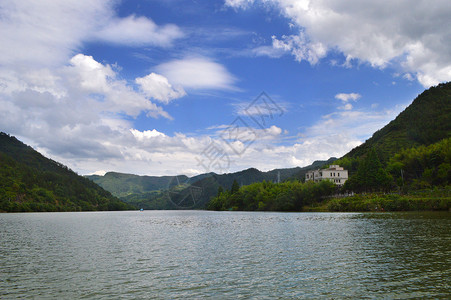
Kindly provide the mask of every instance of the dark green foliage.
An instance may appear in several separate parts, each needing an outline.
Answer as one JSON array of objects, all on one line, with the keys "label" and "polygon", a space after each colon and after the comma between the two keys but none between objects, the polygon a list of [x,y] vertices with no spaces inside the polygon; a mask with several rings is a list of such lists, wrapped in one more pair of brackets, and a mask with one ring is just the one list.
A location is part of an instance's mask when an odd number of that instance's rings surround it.
[{"label": "dark green foliage", "polygon": [[326,205],[326,210],[331,211],[351,212],[366,211],[416,211],[435,210],[448,211],[451,207],[451,190],[449,187],[444,189],[437,189],[417,192],[406,195],[390,194],[374,194],[358,195],[351,197],[330,199]]},{"label": "dark green foliage", "polygon": [[386,172],[382,165],[374,148],[368,152],[366,156],[359,165],[357,172],[346,181],[343,189],[356,192],[366,192],[387,191],[391,189],[392,185],[392,179],[390,175]]},{"label": "dark green foliage", "polygon": [[[390,190],[394,185],[401,187],[403,191],[425,188],[437,185],[449,185],[450,161],[444,148],[449,146],[449,142],[440,146],[425,147],[451,137],[451,82],[427,89],[414,100],[412,104],[399,114],[397,118],[378,131],[362,145],[355,148],[343,157],[334,163],[342,166],[349,171],[350,178],[345,185],[345,189],[358,192],[385,191]],[[377,163],[375,156],[379,158],[381,164]],[[385,172],[384,167],[389,173]]]},{"label": "dark green foliage", "polygon": [[[102,176],[93,175],[87,177],[127,203],[139,208],[150,209],[205,209],[207,204],[211,198],[218,195],[218,189],[232,189],[235,193],[239,188],[239,184],[248,185],[257,182],[267,181],[269,182],[276,181],[279,173],[281,181],[292,180],[303,180],[306,172],[312,169],[318,168],[337,159],[332,157],[326,161],[316,161],[310,166],[300,168],[278,169],[266,172],[262,172],[254,168],[249,169],[234,173],[221,174],[207,173],[189,178],[183,175],[173,176],[142,176],[110,172]],[[194,200],[189,194],[193,188],[202,191]],[[236,204],[240,204],[241,200],[237,198]]]},{"label": "dark green foliage", "polygon": [[[338,165],[339,165],[345,169],[346,170],[348,170],[348,174],[351,175],[355,173],[356,172],[360,162],[360,158],[356,158],[344,156],[344,157],[334,161],[333,164]],[[329,167],[330,164],[328,164],[323,167],[325,168]]]},{"label": "dark green foliage", "polygon": [[62,164],[46,158],[31,148],[16,139],[4,133],[0,133],[0,211],[14,212],[25,211],[66,211],[99,210],[121,210],[131,208],[91,181],[78,175]]},{"label": "dark green foliage", "polygon": [[226,210],[265,211],[301,211],[305,205],[310,205],[314,203],[322,201],[323,198],[332,194],[336,191],[335,185],[329,181],[323,181],[319,183],[315,183],[311,182],[303,183],[299,181],[292,181],[284,182],[279,184],[265,181],[259,183],[255,183],[245,186],[243,186],[233,193],[231,192],[224,192],[213,198],[208,204],[208,209],[213,210]]},{"label": "dark green foliage", "polygon": [[427,146],[421,146],[408,149],[402,151],[390,159],[387,168],[394,178],[398,186],[405,190],[428,188],[435,186],[448,186],[451,182],[451,138],[447,138],[437,143]]},{"label": "dark green foliage", "polygon": [[379,130],[369,139],[365,143],[346,154],[344,158],[359,158],[366,155],[370,149],[375,148],[383,165],[385,165],[393,155],[404,149],[422,145],[429,145],[451,136],[451,81],[426,90],[415,99],[412,104],[408,107],[386,126]]},{"label": "dark green foliage", "polygon": [[[85,176],[110,192],[117,197],[125,197],[136,194],[147,194],[148,192],[166,189],[171,185],[176,184],[174,180],[175,176],[143,176],[113,172],[108,172],[103,176],[95,175]],[[180,182],[186,182],[189,178],[183,175],[179,175],[176,179]]]},{"label": "dark green foliage", "polygon": [[237,181],[235,180],[237,179],[235,179],[232,184],[230,192],[232,194],[234,194],[238,192],[240,187]]}]

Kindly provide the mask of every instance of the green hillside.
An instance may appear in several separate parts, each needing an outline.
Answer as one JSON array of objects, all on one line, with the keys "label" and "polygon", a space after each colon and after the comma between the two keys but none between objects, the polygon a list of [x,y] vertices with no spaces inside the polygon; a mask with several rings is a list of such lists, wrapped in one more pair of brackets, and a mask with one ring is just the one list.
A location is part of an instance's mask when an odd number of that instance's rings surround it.
[{"label": "green hillside", "polygon": [[129,174],[124,174],[112,172],[107,173],[103,176],[93,175],[87,177],[121,199],[121,200],[134,206],[146,209],[185,209],[189,208],[200,209],[204,209],[212,197],[216,196],[219,188],[226,190],[230,190],[234,181],[241,185],[247,185],[258,182],[266,181],[270,182],[283,181],[295,179],[300,180],[304,178],[305,173],[309,170],[318,168],[337,159],[331,158],[326,161],[315,161],[312,165],[301,168],[300,167],[283,169],[277,169],[265,172],[252,168],[237,172],[224,174],[206,173],[189,178],[184,175],[172,176],[141,176]]},{"label": "green hillside", "polygon": [[[125,197],[134,194],[141,194],[153,191],[155,191],[167,188],[174,176],[143,176],[113,172],[107,172],[104,176],[94,175],[85,176],[110,192],[117,197]],[[183,181],[187,181],[188,177],[182,175],[178,178]]]},{"label": "green hillside", "polygon": [[451,137],[451,82],[447,82],[430,88],[422,93],[402,112],[392,121],[387,125],[373,134],[374,135],[363,144],[355,148],[343,157],[346,158],[358,158],[364,156],[370,149],[375,148],[382,163],[385,165],[392,156],[402,150],[422,145],[426,146],[437,142],[445,138]]},{"label": "green hillside", "polygon": [[123,210],[131,207],[113,196],[95,183],[77,174],[58,162],[46,158],[32,148],[13,137],[1,132],[0,137],[0,211],[14,212],[23,211],[81,211],[104,210]]},{"label": "green hillside", "polygon": [[[430,88],[417,97],[397,118],[375,133],[363,144],[355,148],[335,162],[350,171],[350,177],[342,188],[335,187],[333,183],[327,181],[302,183],[298,180],[276,184],[269,182],[262,182],[218,192],[208,204],[208,209],[221,210],[261,210],[294,211],[363,211],[382,210],[387,211],[410,210],[450,210],[451,204],[451,82]],[[364,193],[349,197],[329,198],[333,193]]]}]

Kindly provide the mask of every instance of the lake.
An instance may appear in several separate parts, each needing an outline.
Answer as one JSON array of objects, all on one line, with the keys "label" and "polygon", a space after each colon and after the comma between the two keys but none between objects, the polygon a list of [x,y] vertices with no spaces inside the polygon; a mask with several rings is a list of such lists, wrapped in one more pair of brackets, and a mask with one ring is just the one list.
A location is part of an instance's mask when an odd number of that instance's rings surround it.
[{"label": "lake", "polygon": [[181,211],[129,211],[123,212],[44,213],[0,214],[0,299],[18,298],[59,299],[99,299],[126,298],[167,299],[206,298],[218,299],[363,298],[451,298],[451,213],[280,213]]}]

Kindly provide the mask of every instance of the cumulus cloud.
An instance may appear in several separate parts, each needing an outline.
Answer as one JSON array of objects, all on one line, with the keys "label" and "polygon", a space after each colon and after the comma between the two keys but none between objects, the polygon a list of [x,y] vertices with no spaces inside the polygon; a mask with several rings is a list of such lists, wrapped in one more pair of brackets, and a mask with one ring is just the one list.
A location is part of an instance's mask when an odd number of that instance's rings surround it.
[{"label": "cumulus cloud", "polygon": [[137,140],[142,141],[145,139],[150,139],[156,137],[166,137],[166,135],[164,133],[160,132],[155,129],[151,130],[140,131],[136,129],[130,129],[130,131]]},{"label": "cumulus cloud", "polygon": [[[144,111],[149,115],[155,117],[162,116],[167,118],[171,118],[163,109],[150,101],[143,95],[137,92],[124,80],[120,80],[116,79],[116,74],[112,69],[110,65],[103,65],[94,60],[92,56],[87,56],[82,54],[78,54],[70,60],[71,66],[64,70],[69,82],[68,87],[75,88],[88,94],[84,96],[93,100],[97,100],[98,104],[106,111],[118,113],[124,113],[130,116],[135,117]],[[71,90],[73,93],[75,90]]]},{"label": "cumulus cloud", "polygon": [[222,65],[211,60],[211,59],[204,57],[196,57],[194,58],[188,58],[170,61],[159,65],[156,68],[157,71],[165,76],[172,82],[188,89],[234,89],[233,85],[236,80],[232,74]]},{"label": "cumulus cloud", "polygon": [[451,80],[451,17],[451,6],[447,0],[441,0],[432,2],[425,0],[388,2],[384,1],[367,1],[363,2],[359,0],[345,1],[335,0],[328,1],[312,0],[225,0],[226,5],[238,9],[246,9],[258,2],[280,10],[290,21],[299,27],[299,35],[284,36],[280,39],[274,38],[272,46],[278,49],[282,48],[294,55],[297,60],[306,60],[314,64],[330,50],[342,52],[346,58],[344,65],[349,66],[352,60],[357,60],[368,63],[374,67],[383,68],[389,65],[399,68],[415,77],[423,86],[428,87],[437,83]]},{"label": "cumulus cloud", "polygon": [[[52,157],[58,158],[65,157],[61,161],[71,161],[96,159],[100,160],[111,159],[121,159],[125,156],[123,146],[133,140],[133,136],[128,129],[133,127],[131,121],[122,119],[124,115],[130,118],[136,117],[142,112],[154,117],[171,118],[168,114],[160,107],[151,102],[146,96],[136,91],[126,81],[119,79],[115,70],[109,65],[100,63],[90,56],[79,54],[70,59],[69,65],[52,71],[46,70],[31,70],[23,74],[18,85],[12,80],[6,82],[7,86],[15,88],[0,90],[0,127],[5,131],[17,135],[25,140],[33,139],[33,145]],[[52,80],[40,80],[38,75]]]},{"label": "cumulus cloud", "polygon": [[173,87],[169,82],[167,78],[161,75],[154,73],[147,75],[147,76],[135,79],[136,83],[139,84],[143,92],[149,97],[153,98],[166,104],[175,99],[185,96],[187,94],[181,86],[177,86]]}]

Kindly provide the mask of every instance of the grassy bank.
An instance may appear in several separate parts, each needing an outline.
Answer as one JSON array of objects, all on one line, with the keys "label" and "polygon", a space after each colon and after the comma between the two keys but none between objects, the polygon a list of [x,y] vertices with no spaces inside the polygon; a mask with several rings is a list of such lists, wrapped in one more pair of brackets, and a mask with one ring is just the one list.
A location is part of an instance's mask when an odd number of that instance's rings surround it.
[{"label": "grassy bank", "polygon": [[451,207],[451,194],[449,189],[441,190],[423,191],[405,195],[391,194],[360,194],[350,197],[336,198],[332,198],[323,202],[304,207],[304,211],[320,211],[343,212],[387,211],[450,211]]}]

